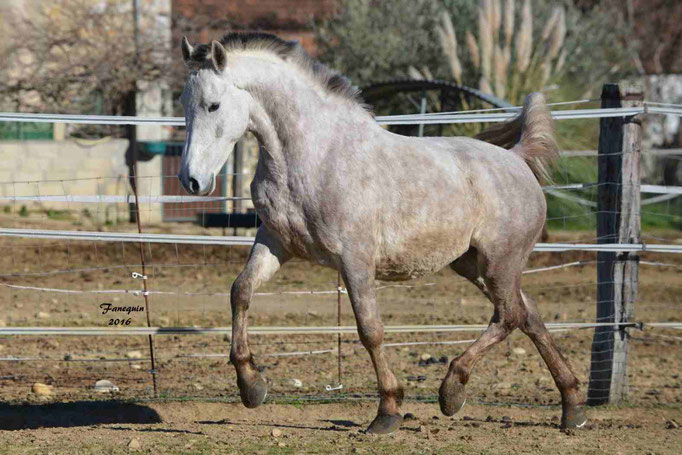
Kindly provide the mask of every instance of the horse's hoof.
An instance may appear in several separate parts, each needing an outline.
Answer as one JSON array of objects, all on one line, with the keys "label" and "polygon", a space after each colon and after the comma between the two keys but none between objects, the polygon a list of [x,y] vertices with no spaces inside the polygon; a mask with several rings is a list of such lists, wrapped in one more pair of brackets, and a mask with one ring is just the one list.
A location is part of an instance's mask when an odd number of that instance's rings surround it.
[{"label": "horse's hoof", "polygon": [[448,381],[446,377],[441,386],[439,392],[439,401],[441,412],[447,416],[451,416],[458,412],[464,406],[466,399],[465,386],[456,380]]},{"label": "horse's hoof", "polygon": [[398,430],[403,421],[403,417],[400,413],[395,415],[378,415],[372,422],[369,426],[366,432],[372,434],[390,434]]},{"label": "horse's hoof", "polygon": [[562,414],[562,420],[561,429],[569,429],[582,428],[587,422],[587,417],[582,407],[574,406]]},{"label": "horse's hoof", "polygon": [[267,396],[267,386],[262,377],[259,374],[256,379],[249,383],[245,381],[238,381],[238,384],[240,392],[240,396],[243,404],[248,408],[256,408],[262,404]]}]

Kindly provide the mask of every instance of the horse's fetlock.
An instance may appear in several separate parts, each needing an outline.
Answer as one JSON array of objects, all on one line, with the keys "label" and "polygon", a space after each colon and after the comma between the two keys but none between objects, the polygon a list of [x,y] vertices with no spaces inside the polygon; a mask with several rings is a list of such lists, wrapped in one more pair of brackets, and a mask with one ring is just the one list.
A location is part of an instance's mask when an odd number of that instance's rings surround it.
[{"label": "horse's fetlock", "polygon": [[247,365],[252,363],[252,357],[250,353],[243,353],[234,351],[230,353],[230,361],[233,365],[240,366]]},{"label": "horse's fetlock", "polygon": [[467,384],[469,377],[469,370],[465,368],[459,364],[459,357],[452,360],[450,365],[449,372],[448,376],[462,384]]}]

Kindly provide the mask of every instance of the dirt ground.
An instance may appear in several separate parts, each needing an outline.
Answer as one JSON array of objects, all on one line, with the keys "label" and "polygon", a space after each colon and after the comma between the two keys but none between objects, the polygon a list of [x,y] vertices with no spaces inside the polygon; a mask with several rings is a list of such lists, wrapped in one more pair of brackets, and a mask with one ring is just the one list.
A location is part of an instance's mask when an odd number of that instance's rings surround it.
[{"label": "dirt ground", "polygon": [[[453,345],[387,346],[389,360],[406,391],[407,401],[402,411],[416,414],[396,436],[377,438],[361,433],[376,412],[374,376],[367,355],[354,334],[342,336],[340,392],[324,390],[338,385],[336,335],[251,335],[251,348],[270,386],[271,400],[264,408],[248,411],[233,401],[238,399],[233,368],[228,362],[229,339],[223,335],[155,336],[159,399],[148,400],[153,396],[146,337],[47,337],[7,336],[0,339],[0,431],[0,453],[48,452],[111,453],[127,451],[130,439],[137,439],[143,453],[251,453],[353,452],[358,453],[547,453],[679,453],[682,431],[668,421],[682,422],[682,341],[679,330],[630,330],[629,405],[588,410],[591,422],[587,429],[568,434],[558,431],[559,395],[538,353],[524,334],[516,333],[491,351],[477,367],[467,387],[470,400],[455,420],[441,416],[434,401],[449,360],[458,355],[479,332],[387,334],[386,343],[462,341]],[[141,283],[130,275],[140,271],[137,244],[65,242],[0,238],[0,326],[107,326],[110,316],[101,314],[100,304],[142,305],[142,297],[131,294],[60,293],[54,290],[140,290]],[[149,281],[150,297],[152,326],[230,326],[230,311],[225,294],[246,259],[244,247],[207,247],[154,244],[146,247]],[[384,287],[378,292],[384,324],[486,324],[492,307],[472,285],[447,270],[435,275],[403,284],[413,287]],[[302,291],[335,291],[337,273],[301,262],[288,263],[251,303],[250,326],[336,326],[337,294],[289,294]],[[587,252],[532,255],[529,268],[583,261],[581,265],[525,275],[524,289],[536,297],[546,322],[594,321],[596,301],[596,255]],[[682,281],[682,257],[645,253],[641,260],[670,264],[666,266],[642,265],[635,319],[644,322],[680,321]],[[558,332],[553,335],[581,381],[583,391],[588,390],[592,329]],[[29,216],[21,221],[21,227],[75,229],[71,222]],[[588,233],[554,232],[550,241],[593,241]],[[120,390],[112,395],[95,392],[94,382],[101,379],[111,380]],[[667,244],[680,242],[679,231],[649,233]],[[342,325],[355,325],[346,296],[342,299]],[[36,381],[53,387],[50,396],[37,396],[30,388]],[[145,312],[131,313],[131,326],[145,326]],[[16,216],[0,215],[1,225],[18,228]],[[172,232],[198,233],[197,228],[181,225]],[[8,286],[51,288],[47,292]],[[281,356],[302,351],[317,351],[307,355]],[[282,430],[282,437],[270,436],[274,428]],[[169,230],[165,225],[146,232]]]},{"label": "dirt ground", "polygon": [[679,421],[682,414],[679,404],[653,407],[593,409],[589,411],[590,423],[578,431],[562,432],[557,428],[557,408],[523,408],[511,406],[494,407],[477,405],[466,406],[457,417],[445,418],[437,411],[437,404],[407,403],[404,409],[415,417],[405,421],[399,432],[389,436],[367,435],[362,431],[376,412],[373,403],[313,404],[267,404],[257,410],[248,410],[237,403],[189,402],[113,403],[107,402],[25,406],[21,408],[0,407],[0,426],[6,428],[18,420],[17,415],[41,428],[0,431],[0,453],[94,454],[99,453],[252,453],[271,454],[314,453],[421,454],[429,453],[504,454],[678,454],[682,438],[682,429],[669,429],[672,418]]}]

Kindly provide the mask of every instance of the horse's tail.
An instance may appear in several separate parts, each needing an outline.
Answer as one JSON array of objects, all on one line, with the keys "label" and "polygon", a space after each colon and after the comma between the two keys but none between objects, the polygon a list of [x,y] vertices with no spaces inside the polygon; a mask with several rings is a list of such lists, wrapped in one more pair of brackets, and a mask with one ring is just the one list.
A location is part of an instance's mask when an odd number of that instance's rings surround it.
[{"label": "horse's tail", "polygon": [[509,121],[497,124],[478,134],[476,138],[513,151],[522,156],[540,183],[546,184],[551,182],[551,170],[558,158],[558,147],[554,135],[553,120],[551,116],[544,97],[541,93],[535,92],[527,96],[521,114]]}]

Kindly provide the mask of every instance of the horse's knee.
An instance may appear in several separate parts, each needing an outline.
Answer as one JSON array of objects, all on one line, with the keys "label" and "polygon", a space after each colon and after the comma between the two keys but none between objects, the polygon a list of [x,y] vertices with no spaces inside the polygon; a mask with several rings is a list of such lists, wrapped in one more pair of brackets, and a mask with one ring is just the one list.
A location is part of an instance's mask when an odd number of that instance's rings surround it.
[{"label": "horse's knee", "polygon": [[230,298],[233,308],[248,309],[252,292],[252,286],[247,278],[241,273],[234,281],[231,289]]}]

